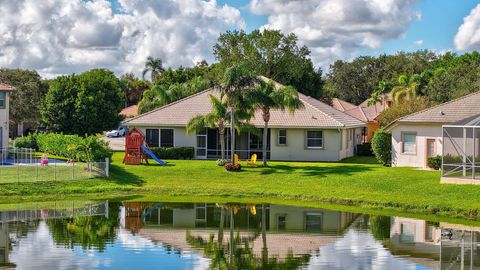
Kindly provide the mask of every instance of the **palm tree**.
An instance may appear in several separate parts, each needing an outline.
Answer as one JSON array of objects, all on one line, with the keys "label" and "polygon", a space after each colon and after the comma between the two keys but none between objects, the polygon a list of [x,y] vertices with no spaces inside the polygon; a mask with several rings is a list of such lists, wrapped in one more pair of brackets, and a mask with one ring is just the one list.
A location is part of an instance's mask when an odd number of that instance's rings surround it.
[{"label": "palm tree", "polygon": [[211,94],[209,96],[212,107],[212,111],[206,115],[199,115],[195,116],[188,122],[187,127],[187,133],[195,131],[200,131],[208,127],[214,128],[218,126],[219,138],[220,136],[221,155],[221,159],[225,159],[225,137],[224,139],[225,131],[225,125],[228,121],[228,113],[227,115],[228,107],[228,102],[224,99],[222,94],[219,99]]},{"label": "palm tree", "polygon": [[297,109],[303,106],[303,104],[299,98],[298,92],[292,86],[287,86],[276,89],[273,80],[268,80],[267,82],[262,79],[260,79],[255,90],[250,93],[250,97],[255,108],[261,111],[264,122],[262,149],[262,153],[263,166],[267,166],[267,159],[266,155],[267,151],[267,142],[268,124],[270,120],[270,112],[272,109],[287,110],[292,113]]},{"label": "palm tree", "polygon": [[233,164],[234,159],[235,149],[235,125],[231,123],[236,123],[235,118],[235,110],[239,108],[244,109],[248,109],[240,103],[245,100],[246,92],[251,91],[254,84],[255,78],[247,68],[243,65],[235,65],[226,69],[224,74],[223,83],[221,88],[226,98],[230,112],[230,116],[231,144],[231,159]]},{"label": "palm tree", "polygon": [[391,92],[392,96],[392,97],[396,103],[397,103],[401,102],[404,98],[409,99],[415,98],[417,94],[417,88],[419,77],[418,75],[409,76],[405,75],[401,75],[400,77],[399,75],[398,81],[399,85],[394,87]]},{"label": "palm tree", "polygon": [[[374,90],[371,95],[370,99],[368,99],[368,101],[367,105],[369,106],[373,106],[378,103],[383,104],[385,110],[385,105],[386,93],[389,91],[390,87],[385,81],[381,80],[382,81],[379,81],[377,89]],[[376,110],[376,105],[375,108]]]},{"label": "palm tree", "polygon": [[163,67],[163,63],[161,59],[159,58],[154,58],[150,56],[149,56],[145,64],[145,67],[142,73],[143,79],[145,79],[145,75],[149,72],[151,73],[151,81],[154,82],[164,71],[165,73],[165,68]]}]

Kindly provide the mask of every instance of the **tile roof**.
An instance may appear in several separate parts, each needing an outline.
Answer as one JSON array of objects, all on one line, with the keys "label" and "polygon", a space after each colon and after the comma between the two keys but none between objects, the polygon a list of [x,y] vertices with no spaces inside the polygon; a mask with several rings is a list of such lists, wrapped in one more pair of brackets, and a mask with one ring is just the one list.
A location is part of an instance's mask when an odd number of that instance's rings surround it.
[{"label": "tile roof", "polygon": [[353,109],[357,106],[353,104],[338,98],[333,98],[331,102],[333,107],[338,110],[342,111],[351,110],[349,109]]},{"label": "tile roof", "polygon": [[17,89],[13,86],[1,83],[0,84],[0,91],[14,91]]},{"label": "tile roof", "polygon": [[388,126],[390,126],[395,123],[444,123],[452,123],[480,114],[480,91],[450,101],[406,116],[398,119],[393,123]]},{"label": "tile roof", "polygon": [[138,114],[138,106],[136,105],[132,105],[125,108],[120,111],[119,115],[130,116],[137,116]]},{"label": "tile roof", "polygon": [[[299,97],[304,105],[303,108],[298,109],[293,113],[286,111],[276,110],[272,110],[269,125],[271,127],[311,127],[332,128],[353,127],[364,126],[365,123],[330,106],[311,97],[299,93]],[[186,126],[189,120],[196,115],[205,115],[211,111],[211,105],[208,97],[210,93],[219,97],[219,90],[211,88],[154,110],[125,121],[124,124],[131,126]],[[255,115],[249,122],[256,126],[262,127],[264,124],[260,111],[256,111]]]}]

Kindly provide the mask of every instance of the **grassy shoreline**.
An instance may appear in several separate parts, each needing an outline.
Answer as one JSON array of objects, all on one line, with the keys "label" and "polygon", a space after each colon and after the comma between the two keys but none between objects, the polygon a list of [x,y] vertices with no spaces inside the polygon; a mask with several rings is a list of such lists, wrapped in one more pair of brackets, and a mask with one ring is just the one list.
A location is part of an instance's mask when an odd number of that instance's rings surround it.
[{"label": "grassy shoreline", "polygon": [[128,166],[121,164],[123,153],[115,153],[111,167],[111,174],[110,178],[54,182],[49,181],[33,183],[7,184],[0,185],[0,203],[6,203],[77,198],[82,199],[100,199],[121,197],[126,199],[141,200],[156,200],[167,197],[172,198],[186,198],[190,200],[210,198],[229,200],[242,200],[254,202],[294,204],[298,203],[324,207],[328,206],[344,208],[353,210],[401,213],[423,216],[457,218],[476,220],[480,219],[480,186],[460,185],[439,185],[439,172],[417,170],[410,168],[386,168],[372,162],[370,158],[355,158],[339,163],[287,162],[271,162],[269,168],[253,167],[245,167],[241,172],[233,173],[225,172],[223,168],[216,166],[214,161],[169,161],[166,167],[153,164],[142,166]]}]

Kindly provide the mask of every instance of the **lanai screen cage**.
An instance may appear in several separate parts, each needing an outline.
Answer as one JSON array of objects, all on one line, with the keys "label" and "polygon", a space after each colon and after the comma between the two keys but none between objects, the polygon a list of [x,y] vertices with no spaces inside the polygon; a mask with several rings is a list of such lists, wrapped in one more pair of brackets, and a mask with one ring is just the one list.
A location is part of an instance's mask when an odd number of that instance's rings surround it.
[{"label": "lanai screen cage", "polygon": [[468,181],[478,180],[480,184],[480,114],[463,120],[451,125],[444,125],[443,128],[442,161],[442,182],[461,183]]}]

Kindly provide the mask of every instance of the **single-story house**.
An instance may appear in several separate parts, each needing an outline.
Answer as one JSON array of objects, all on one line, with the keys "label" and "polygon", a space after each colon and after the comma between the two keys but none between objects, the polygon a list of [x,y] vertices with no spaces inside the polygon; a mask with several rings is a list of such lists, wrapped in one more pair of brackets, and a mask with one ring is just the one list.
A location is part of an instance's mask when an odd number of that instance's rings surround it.
[{"label": "single-story house", "polygon": [[362,136],[362,142],[367,143],[371,141],[375,132],[380,126],[379,121],[379,117],[382,112],[387,108],[391,107],[392,103],[392,99],[390,94],[385,94],[383,97],[383,101],[370,105],[368,104],[368,100],[366,100],[357,106],[350,103],[346,101],[336,98],[332,98],[332,106],[337,109],[366,123],[366,126],[363,131]]},{"label": "single-story house", "polygon": [[[355,146],[361,142],[361,133],[365,123],[314,98],[299,93],[300,99],[304,106],[293,113],[279,110],[272,110],[269,125],[267,145],[267,158],[271,160],[314,161],[337,161],[354,155]],[[147,144],[151,147],[159,146],[174,147],[195,147],[195,159],[214,159],[219,158],[221,154],[218,129],[208,129],[202,132],[187,134],[186,129],[187,124],[191,118],[197,115],[205,115],[211,111],[209,95],[219,96],[219,90],[211,88],[154,110],[124,121],[123,123],[130,128],[136,127],[145,133]],[[262,137],[249,133],[236,134],[236,151],[242,160],[248,158],[254,153],[258,154],[259,160],[262,156]],[[249,122],[260,129],[265,126],[259,110]],[[229,132],[226,133],[227,156],[229,151]]]},{"label": "single-story house", "polygon": [[474,116],[480,114],[480,92],[476,92],[459,98],[404,117],[400,118],[384,128],[392,133],[392,166],[409,166],[413,167],[426,168],[428,158],[437,155],[442,155],[442,126],[455,123]]},{"label": "single-story house", "polygon": [[9,112],[9,108],[10,92],[17,90],[14,86],[9,85],[0,83],[0,148],[4,147],[8,147],[9,137],[9,125],[10,121]]}]

